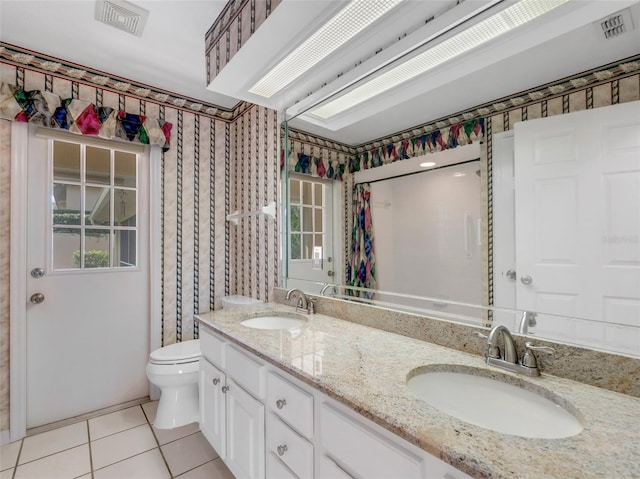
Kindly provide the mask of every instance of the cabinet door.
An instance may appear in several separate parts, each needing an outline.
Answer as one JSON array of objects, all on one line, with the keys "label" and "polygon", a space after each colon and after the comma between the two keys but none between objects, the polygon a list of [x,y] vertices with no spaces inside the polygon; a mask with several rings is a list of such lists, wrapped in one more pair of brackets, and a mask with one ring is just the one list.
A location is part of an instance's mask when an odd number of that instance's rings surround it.
[{"label": "cabinet door", "polygon": [[265,475],[265,422],[264,405],[255,399],[245,391],[235,382],[230,377],[227,382],[228,389],[226,390],[227,400],[227,455],[226,464],[237,479],[263,479]]},{"label": "cabinet door", "polygon": [[210,363],[206,359],[200,358],[200,387],[199,391],[200,399],[200,429],[211,445],[222,459],[226,460],[226,416],[225,395],[222,388],[226,386],[226,379],[225,374]]}]

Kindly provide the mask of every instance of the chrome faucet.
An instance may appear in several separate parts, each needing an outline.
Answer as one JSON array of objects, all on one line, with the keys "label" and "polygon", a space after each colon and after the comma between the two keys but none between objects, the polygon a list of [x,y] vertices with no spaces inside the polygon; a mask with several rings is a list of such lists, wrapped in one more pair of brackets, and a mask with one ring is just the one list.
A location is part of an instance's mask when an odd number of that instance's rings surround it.
[{"label": "chrome faucet", "polygon": [[[549,353],[555,353],[554,348],[534,346],[531,342],[525,342],[525,351],[522,360],[518,362],[518,356],[513,338],[508,328],[502,325],[498,325],[491,330],[488,336],[478,333],[479,336],[487,339],[486,362],[490,365],[506,370],[531,377],[540,375],[540,369],[534,351]],[[504,350],[502,354],[498,342],[499,336],[503,337]]]},{"label": "chrome faucet", "polygon": [[337,291],[337,289],[335,285],[330,283],[326,283],[320,292],[320,296],[324,296],[326,292],[329,288],[333,287],[333,294],[335,295]]},{"label": "chrome faucet", "polygon": [[314,312],[313,304],[305,294],[305,293],[298,289],[291,289],[287,291],[287,292],[285,297],[286,301],[290,301],[292,295],[297,294],[298,298],[296,305],[296,310],[302,310],[309,314],[313,314]]},{"label": "chrome faucet", "polygon": [[519,334],[528,334],[528,327],[533,327],[537,325],[536,318],[537,314],[533,312],[523,311],[520,322],[519,329]]}]

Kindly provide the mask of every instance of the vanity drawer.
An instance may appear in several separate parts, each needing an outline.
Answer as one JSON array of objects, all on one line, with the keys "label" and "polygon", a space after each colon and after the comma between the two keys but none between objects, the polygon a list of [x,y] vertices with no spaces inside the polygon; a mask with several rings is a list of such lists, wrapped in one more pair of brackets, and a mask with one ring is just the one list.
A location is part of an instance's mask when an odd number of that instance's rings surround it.
[{"label": "vanity drawer", "polygon": [[261,362],[242,351],[236,346],[229,344],[226,349],[226,371],[234,380],[245,388],[245,390],[259,399],[264,399],[265,389],[265,365]]},{"label": "vanity drawer", "polygon": [[283,463],[285,463],[299,478],[308,478],[313,477],[313,446],[302,437],[295,432],[273,414],[269,414],[267,418],[266,433],[267,439],[266,443],[267,452],[277,455]]},{"label": "vanity drawer", "polygon": [[201,328],[199,336],[202,355],[213,364],[220,368],[225,368],[225,341],[220,337],[214,333],[208,331],[204,328]]},{"label": "vanity drawer", "polygon": [[321,444],[325,451],[343,472],[348,471],[358,477],[368,478],[372,477],[394,479],[400,478],[407,479],[417,479],[423,477],[424,464],[422,459],[389,440],[368,427],[360,421],[349,417],[325,402],[321,407],[319,429]]},{"label": "vanity drawer", "polygon": [[270,479],[299,479],[287,466],[282,463],[274,453],[268,453],[266,460],[266,477]]},{"label": "vanity drawer", "polygon": [[267,404],[270,409],[293,428],[306,438],[311,439],[313,435],[313,396],[292,383],[278,374],[272,372],[268,374],[267,385]]}]

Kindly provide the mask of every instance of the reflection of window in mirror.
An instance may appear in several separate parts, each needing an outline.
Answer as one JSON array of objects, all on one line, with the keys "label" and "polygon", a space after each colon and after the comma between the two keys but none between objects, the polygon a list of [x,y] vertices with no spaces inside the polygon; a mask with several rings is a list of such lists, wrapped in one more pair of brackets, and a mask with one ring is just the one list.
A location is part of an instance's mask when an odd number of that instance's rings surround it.
[{"label": "reflection of window in mirror", "polygon": [[325,244],[324,231],[325,203],[324,199],[326,195],[324,185],[315,181],[296,178],[289,178],[290,194],[290,260],[311,260],[314,256],[314,248],[324,248]]}]

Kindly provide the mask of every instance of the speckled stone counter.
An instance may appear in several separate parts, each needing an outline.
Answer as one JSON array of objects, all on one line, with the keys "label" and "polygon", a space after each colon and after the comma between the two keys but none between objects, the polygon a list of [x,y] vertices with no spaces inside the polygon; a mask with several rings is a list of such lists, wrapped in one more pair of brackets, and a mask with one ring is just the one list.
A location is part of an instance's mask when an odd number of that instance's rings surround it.
[{"label": "speckled stone counter", "polygon": [[[241,325],[240,320],[271,313],[295,315],[293,307],[273,303],[232,310],[223,310],[197,315],[201,327],[210,329],[345,404],[383,427],[476,478],[576,478],[619,479],[640,477],[640,399],[546,374],[538,378],[527,378],[487,366],[481,357],[323,315],[305,315],[308,321],[300,329],[291,331],[251,329]],[[441,412],[415,397],[405,385],[411,370],[422,368],[456,370],[502,379],[540,393],[565,406],[583,422],[584,430],[576,436],[562,439],[529,439],[502,434],[467,423]]]}]

